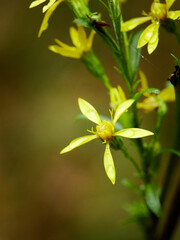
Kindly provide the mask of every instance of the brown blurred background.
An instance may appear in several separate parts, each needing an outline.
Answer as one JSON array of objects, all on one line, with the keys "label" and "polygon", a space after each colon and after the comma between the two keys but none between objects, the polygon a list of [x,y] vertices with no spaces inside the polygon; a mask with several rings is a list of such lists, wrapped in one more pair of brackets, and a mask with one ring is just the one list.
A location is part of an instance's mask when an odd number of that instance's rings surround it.
[{"label": "brown blurred background", "polygon": [[[122,206],[127,202],[131,202],[138,197],[121,185],[121,180],[126,177],[138,183],[137,179],[133,175],[135,170],[129,161],[122,156],[121,152],[112,152],[116,166],[117,181],[114,187],[106,177],[103,165],[103,159],[104,147],[99,141],[95,141],[60,157],[59,151],[73,139],[86,134],[86,129],[91,127],[91,123],[87,121],[74,122],[74,118],[79,112],[77,101],[78,97],[82,97],[94,105],[100,114],[108,114],[109,102],[109,97],[105,88],[99,80],[93,78],[87,71],[85,67],[80,61],[62,57],[49,51],[47,46],[53,43],[55,37],[65,42],[70,43],[68,30],[73,17],[66,4],[62,3],[51,18],[48,31],[44,32],[41,38],[36,38],[42,19],[41,6],[30,10],[28,7],[31,1],[18,0],[14,1],[0,0],[0,30],[1,34],[0,41],[0,96],[1,100],[0,131],[0,240],[7,240],[91,240],[108,239],[142,240],[142,234],[136,224],[121,225],[122,221],[127,215]],[[151,56],[147,55],[146,46],[142,51],[146,59],[141,59],[141,67],[148,77],[151,87],[163,88],[168,76],[174,69],[174,61],[170,56],[170,52],[178,56],[180,52],[174,36],[167,33],[161,28],[159,46]],[[103,63],[114,87],[118,84],[124,87],[123,81],[113,68],[115,64],[104,44],[97,36],[95,40],[93,48]],[[151,1],[137,0],[139,1],[128,0],[123,8],[124,20],[140,16],[142,9],[148,12]],[[173,103],[168,105],[169,109],[168,114],[164,122],[162,135],[163,145],[171,147],[173,134],[174,120],[174,109]],[[101,11],[103,19],[109,20],[104,9],[97,0],[91,0],[90,4],[92,11]],[[152,131],[156,115],[152,113],[144,117],[143,126]],[[180,2],[177,0],[172,9],[180,9]],[[177,231],[173,239],[179,239],[180,235]],[[163,168],[167,165],[164,159]]]}]

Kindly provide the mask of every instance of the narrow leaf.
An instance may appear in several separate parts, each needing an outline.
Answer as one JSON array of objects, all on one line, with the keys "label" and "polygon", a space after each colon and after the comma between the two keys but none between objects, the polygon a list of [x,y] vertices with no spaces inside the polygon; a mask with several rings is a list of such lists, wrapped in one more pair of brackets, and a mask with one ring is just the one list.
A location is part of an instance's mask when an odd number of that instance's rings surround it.
[{"label": "narrow leaf", "polygon": [[155,94],[159,94],[160,92],[160,90],[156,88],[149,88],[144,90],[143,90],[135,94],[133,98],[137,101],[138,101],[142,94],[143,95],[145,93],[150,93],[150,94],[154,93]]},{"label": "narrow leaf", "polygon": [[174,150],[176,149],[169,148],[166,148],[159,150],[158,154],[167,153],[172,153],[180,157],[180,151]]},{"label": "narrow leaf", "polygon": [[158,217],[160,217],[162,213],[162,212],[159,196],[157,192],[157,190],[153,185],[149,184],[146,186],[145,193],[145,198],[148,206],[153,213]]},{"label": "narrow leaf", "polygon": [[141,48],[137,48],[138,41],[141,34],[143,30],[139,30],[141,31],[136,32],[132,39],[130,46],[130,53],[131,67],[132,71],[133,79],[136,77],[138,69],[141,53]]},{"label": "narrow leaf", "polygon": [[78,18],[76,19],[72,22],[80,25],[84,27],[91,28],[92,28],[88,18]]},{"label": "narrow leaf", "polygon": [[180,66],[180,59],[178,59],[175,55],[171,53],[171,55],[179,66]]}]

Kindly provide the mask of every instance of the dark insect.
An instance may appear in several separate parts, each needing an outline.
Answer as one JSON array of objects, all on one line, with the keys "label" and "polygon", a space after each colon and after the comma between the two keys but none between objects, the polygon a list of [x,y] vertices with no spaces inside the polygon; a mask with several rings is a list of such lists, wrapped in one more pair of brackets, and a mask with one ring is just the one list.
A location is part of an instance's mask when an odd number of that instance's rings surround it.
[{"label": "dark insect", "polygon": [[98,30],[102,30],[102,27],[110,27],[112,26],[106,23],[107,22],[97,20],[92,18],[87,15],[87,16],[91,22]]},{"label": "dark insect", "polygon": [[170,75],[168,79],[174,86],[175,88],[177,86],[178,80],[180,77],[180,66],[177,66],[176,64],[175,68],[176,70],[171,74]]}]

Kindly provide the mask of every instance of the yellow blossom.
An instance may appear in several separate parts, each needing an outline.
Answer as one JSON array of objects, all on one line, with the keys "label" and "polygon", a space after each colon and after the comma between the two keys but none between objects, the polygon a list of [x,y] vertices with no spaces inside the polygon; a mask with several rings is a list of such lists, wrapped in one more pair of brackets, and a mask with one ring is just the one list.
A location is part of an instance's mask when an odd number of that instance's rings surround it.
[{"label": "yellow blossom", "polygon": [[79,25],[76,27],[78,28],[77,30],[73,27],[70,28],[70,35],[72,42],[74,45],[75,46],[70,46],[65,44],[59,40],[55,38],[55,42],[58,44],[49,46],[49,48],[50,50],[63,56],[74,58],[78,59],[81,58],[84,52],[88,52],[92,47],[93,40],[95,32],[95,31],[92,30],[88,38],[87,39],[86,33],[83,27]]},{"label": "yellow blossom", "polygon": [[[55,10],[58,6],[63,0],[49,0],[49,3],[43,7],[42,12],[45,13],[40,29],[38,35],[39,38],[44,30],[45,31],[48,27],[48,23],[49,19]],[[29,8],[32,8],[37,6],[46,1],[48,0],[35,0],[37,1],[33,1],[30,5]]]},{"label": "yellow blossom", "polygon": [[[166,102],[171,102],[175,100],[175,93],[173,85],[171,85],[161,90],[162,91],[158,94],[143,93],[146,98],[141,102],[137,103],[137,107],[140,109],[144,109],[146,113],[147,113],[151,111],[159,108],[159,103],[158,98],[160,98]],[[140,90],[144,90],[148,88],[148,84],[147,79],[145,75],[141,70],[140,73],[139,71],[142,87]]]},{"label": "yellow blossom", "polygon": [[176,0],[165,0],[165,3],[160,3],[160,1],[158,0],[154,0],[151,6],[150,13],[148,14],[143,11],[143,13],[144,17],[134,18],[130,20],[123,23],[122,23],[121,27],[121,31],[128,31],[133,29],[139,25],[151,20],[151,24],[147,27],[145,29],[142,33],[139,39],[137,48],[140,48],[147,44],[148,53],[151,54],[156,48],[158,44],[159,38],[159,30],[160,24],[164,22],[167,19],[171,19],[173,20],[180,19],[180,10],[174,11],[169,11],[170,8],[175,1]]},{"label": "yellow blossom", "polygon": [[83,99],[79,98],[78,101],[80,109],[83,115],[96,124],[96,132],[92,131],[94,130],[88,131],[93,134],[77,138],[71,142],[68,146],[63,149],[60,153],[61,154],[68,152],[76,148],[97,138],[100,138],[106,146],[105,148],[104,159],[104,165],[106,174],[113,184],[115,183],[116,175],[114,163],[111,153],[110,148],[110,143],[112,139],[116,136],[130,138],[139,138],[151,135],[153,135],[153,133],[149,131],[143,129],[137,128],[129,128],[125,129],[115,132],[115,125],[118,120],[123,113],[126,112],[129,107],[134,103],[134,99],[127,100],[120,104],[117,108],[115,112],[113,117],[112,111],[111,114],[112,121],[101,120],[99,115],[95,108],[89,103]]},{"label": "yellow blossom", "polygon": [[116,107],[127,99],[126,98],[125,94],[123,90],[119,85],[117,88],[111,88],[110,91],[110,103],[112,108],[114,109],[118,108]]}]

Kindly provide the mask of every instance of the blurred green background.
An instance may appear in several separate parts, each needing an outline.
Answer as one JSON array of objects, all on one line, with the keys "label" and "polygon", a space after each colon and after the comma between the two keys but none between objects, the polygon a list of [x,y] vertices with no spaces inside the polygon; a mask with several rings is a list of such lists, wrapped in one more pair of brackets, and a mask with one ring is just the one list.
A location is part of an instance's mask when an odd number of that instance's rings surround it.
[{"label": "blurred green background", "polygon": [[[91,123],[84,121],[75,122],[74,118],[79,112],[77,101],[78,97],[82,97],[91,103],[101,114],[109,114],[109,96],[103,84],[88,73],[85,67],[80,61],[62,57],[49,51],[47,46],[53,43],[55,37],[70,44],[69,30],[73,17],[66,4],[62,3],[51,18],[48,31],[44,32],[41,38],[37,38],[38,31],[42,20],[41,6],[30,10],[28,7],[31,1],[18,0],[14,1],[1,0],[0,9],[0,29],[1,33],[0,42],[0,77],[1,85],[0,90],[1,106],[0,131],[0,240],[7,240],[85,240],[113,239],[142,240],[142,233],[136,224],[122,225],[122,221],[127,215],[122,206],[127,202],[131,202],[137,198],[132,192],[121,185],[121,179],[129,178],[139,184],[139,180],[133,176],[135,170],[129,161],[123,157],[121,153],[113,151],[117,174],[117,181],[114,187],[106,176],[103,165],[104,147],[99,141],[95,141],[60,157],[59,151],[73,139],[86,134],[86,129],[91,127]],[[145,58],[141,59],[141,68],[146,74],[152,87],[163,88],[170,73],[174,71],[174,63],[169,53],[179,54],[179,48],[173,35],[169,35],[161,28],[159,46],[151,56],[147,55],[146,47],[142,50]],[[125,86],[122,79],[113,68],[115,64],[104,44],[97,36],[94,42],[93,48],[103,63],[114,87],[118,85]],[[142,9],[148,12],[151,1],[138,1],[128,0],[123,9],[124,19],[140,16]],[[163,125],[162,140],[164,146],[170,146],[173,135],[174,119],[174,107],[172,102]],[[157,114],[153,113],[144,117],[143,126],[152,131]],[[89,4],[93,11],[101,11],[103,19],[109,21],[105,11],[97,0],[92,0]],[[177,0],[172,9],[180,9],[180,2]],[[167,162],[165,158],[162,168],[165,168]],[[178,231],[173,239],[179,239]]]}]

